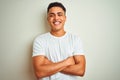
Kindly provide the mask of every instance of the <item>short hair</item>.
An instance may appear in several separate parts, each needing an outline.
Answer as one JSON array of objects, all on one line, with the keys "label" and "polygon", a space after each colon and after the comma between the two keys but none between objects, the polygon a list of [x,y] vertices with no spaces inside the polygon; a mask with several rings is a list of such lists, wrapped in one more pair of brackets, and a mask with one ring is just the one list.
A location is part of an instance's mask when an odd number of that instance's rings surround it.
[{"label": "short hair", "polygon": [[50,3],[47,9],[47,13],[48,13],[50,8],[55,7],[59,7],[63,9],[66,14],[66,9],[62,3],[58,2],[53,2],[51,3]]}]

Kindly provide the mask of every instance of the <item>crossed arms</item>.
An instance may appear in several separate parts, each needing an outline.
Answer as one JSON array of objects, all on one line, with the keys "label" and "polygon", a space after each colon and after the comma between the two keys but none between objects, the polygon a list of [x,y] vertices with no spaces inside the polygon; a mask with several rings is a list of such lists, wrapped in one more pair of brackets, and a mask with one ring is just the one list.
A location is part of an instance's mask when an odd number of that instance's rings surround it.
[{"label": "crossed arms", "polygon": [[33,57],[33,67],[34,65],[35,74],[37,78],[41,78],[45,77],[50,76],[58,72],[59,72],[71,75],[83,76],[85,72],[85,64],[86,66],[85,56],[83,55],[76,55],[72,57],[68,57],[68,58],[62,61],[55,63],[54,63],[46,58],[45,56],[39,55],[41,56],[37,56]]}]

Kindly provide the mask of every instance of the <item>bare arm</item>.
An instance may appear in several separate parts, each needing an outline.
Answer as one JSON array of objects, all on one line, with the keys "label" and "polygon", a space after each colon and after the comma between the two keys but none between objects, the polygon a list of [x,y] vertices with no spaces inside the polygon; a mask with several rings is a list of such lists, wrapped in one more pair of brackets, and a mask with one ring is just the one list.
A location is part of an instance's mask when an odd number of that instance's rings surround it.
[{"label": "bare arm", "polygon": [[37,78],[41,78],[49,76],[54,74],[62,70],[66,67],[74,64],[73,63],[72,61],[71,63],[71,58],[69,58],[60,62],[56,63],[53,63],[48,60],[47,60],[45,56],[35,56],[37,57],[33,57],[33,64],[35,72]]},{"label": "bare arm", "polygon": [[75,75],[79,76],[83,76],[85,72],[85,64],[86,66],[85,56],[83,55],[76,55],[75,57],[74,55],[75,65],[69,66],[62,70],[61,72],[67,74]]}]

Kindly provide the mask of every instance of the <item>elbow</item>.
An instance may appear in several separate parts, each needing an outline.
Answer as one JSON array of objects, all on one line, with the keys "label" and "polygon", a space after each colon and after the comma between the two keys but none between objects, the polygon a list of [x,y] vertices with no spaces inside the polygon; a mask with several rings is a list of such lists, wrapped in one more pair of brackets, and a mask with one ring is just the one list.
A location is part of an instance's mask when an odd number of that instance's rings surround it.
[{"label": "elbow", "polygon": [[44,77],[45,77],[44,73],[39,72],[35,72],[36,77],[39,79],[43,78]]},{"label": "elbow", "polygon": [[85,72],[81,72],[80,76],[83,77],[85,74]]},{"label": "elbow", "polygon": [[84,77],[83,76],[85,75],[85,71],[83,69],[82,71],[78,71],[78,76]]}]

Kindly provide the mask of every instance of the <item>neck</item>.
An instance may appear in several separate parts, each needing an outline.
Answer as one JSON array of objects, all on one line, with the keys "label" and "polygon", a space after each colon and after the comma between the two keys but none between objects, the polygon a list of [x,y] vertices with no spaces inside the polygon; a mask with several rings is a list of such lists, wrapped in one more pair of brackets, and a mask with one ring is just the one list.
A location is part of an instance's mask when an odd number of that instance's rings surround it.
[{"label": "neck", "polygon": [[59,37],[63,36],[66,32],[63,30],[61,31],[50,31],[51,34],[57,37]]}]

